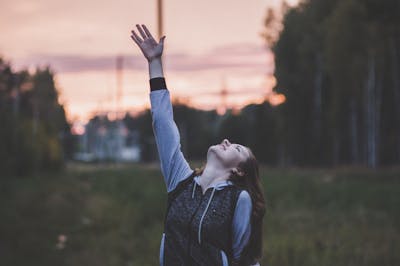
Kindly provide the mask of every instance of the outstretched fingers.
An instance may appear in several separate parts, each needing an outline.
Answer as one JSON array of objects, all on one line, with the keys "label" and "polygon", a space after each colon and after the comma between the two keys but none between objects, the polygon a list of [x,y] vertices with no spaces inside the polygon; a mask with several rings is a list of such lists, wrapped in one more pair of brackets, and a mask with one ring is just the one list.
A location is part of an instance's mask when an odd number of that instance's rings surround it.
[{"label": "outstretched fingers", "polygon": [[148,37],[149,38],[155,39],[154,38],[151,34],[150,32],[144,24],[142,24],[142,26]]},{"label": "outstretched fingers", "polygon": [[130,31],[132,32],[131,38],[135,41],[135,43],[139,44],[138,45],[142,42],[144,41],[136,34],[134,30]]},{"label": "outstretched fingers", "polygon": [[138,23],[137,25],[136,23],[136,26],[141,35],[143,39],[144,40],[148,38],[148,37]]}]

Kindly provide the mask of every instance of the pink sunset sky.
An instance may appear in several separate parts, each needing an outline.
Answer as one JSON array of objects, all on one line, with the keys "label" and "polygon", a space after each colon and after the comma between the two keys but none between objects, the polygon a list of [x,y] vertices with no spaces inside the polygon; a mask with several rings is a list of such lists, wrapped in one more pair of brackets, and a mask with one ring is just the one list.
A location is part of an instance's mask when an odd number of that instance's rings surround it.
[{"label": "pink sunset sky", "polygon": [[[145,24],[153,34],[157,37],[156,0],[147,1],[129,0],[106,1],[92,0],[37,0],[33,1],[19,0],[0,0],[0,31],[2,38],[0,45],[0,56],[11,62],[15,71],[25,68],[33,70],[38,66],[50,65],[56,75],[56,82],[60,95],[60,101],[65,107],[69,121],[85,121],[98,111],[114,110],[117,83],[116,78],[116,56],[122,56],[124,67],[122,77],[123,96],[118,107],[119,110],[134,112],[149,106],[149,88],[147,64],[138,47],[130,38],[130,30],[135,28],[134,24]],[[227,106],[239,108],[248,103],[262,101],[268,93],[270,96],[275,83],[273,75],[274,60],[261,35],[264,29],[263,24],[267,8],[279,5],[281,0],[203,0],[199,1],[187,0],[164,0],[164,36],[166,34],[164,56],[164,73],[172,95],[195,107],[206,109],[217,108],[222,100],[218,94],[224,86],[228,90]],[[271,97],[271,101],[279,102],[282,97]],[[235,91],[248,90],[245,94],[236,94]],[[294,4],[298,1],[292,0],[288,4]]]}]

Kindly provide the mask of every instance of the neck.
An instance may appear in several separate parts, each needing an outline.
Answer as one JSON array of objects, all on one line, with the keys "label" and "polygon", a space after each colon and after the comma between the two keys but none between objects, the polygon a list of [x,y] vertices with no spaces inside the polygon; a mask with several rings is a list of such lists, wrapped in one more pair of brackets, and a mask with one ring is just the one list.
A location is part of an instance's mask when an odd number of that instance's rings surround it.
[{"label": "neck", "polygon": [[229,180],[230,174],[229,170],[207,163],[200,177],[199,182],[204,193],[207,189],[215,184],[225,180]]}]

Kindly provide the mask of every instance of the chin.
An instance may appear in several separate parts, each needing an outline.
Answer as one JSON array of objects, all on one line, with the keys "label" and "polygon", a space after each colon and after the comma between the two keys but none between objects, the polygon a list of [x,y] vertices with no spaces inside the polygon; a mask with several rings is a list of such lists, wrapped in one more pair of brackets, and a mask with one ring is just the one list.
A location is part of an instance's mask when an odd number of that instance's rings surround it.
[{"label": "chin", "polygon": [[220,144],[215,144],[217,145],[213,145],[208,148],[211,149],[215,149],[217,151],[223,151],[223,149],[222,149]]},{"label": "chin", "polygon": [[211,146],[208,148],[208,150],[207,154],[211,153],[212,152],[217,152],[217,146],[215,145]]},{"label": "chin", "polygon": [[210,146],[207,153],[207,160],[210,156],[214,156],[219,157],[220,155],[221,150],[218,145],[212,145],[214,146]]}]

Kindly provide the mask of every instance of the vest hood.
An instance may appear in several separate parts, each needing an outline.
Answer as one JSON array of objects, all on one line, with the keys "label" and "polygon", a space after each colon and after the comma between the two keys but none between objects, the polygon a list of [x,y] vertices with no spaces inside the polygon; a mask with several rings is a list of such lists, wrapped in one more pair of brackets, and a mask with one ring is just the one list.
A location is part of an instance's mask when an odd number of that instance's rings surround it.
[{"label": "vest hood", "polygon": [[[225,187],[231,185],[233,185],[233,182],[228,180],[225,180],[211,186],[211,187],[216,189],[217,190],[221,190]],[[194,179],[196,185],[199,186],[200,186],[200,176],[195,176]]]}]

